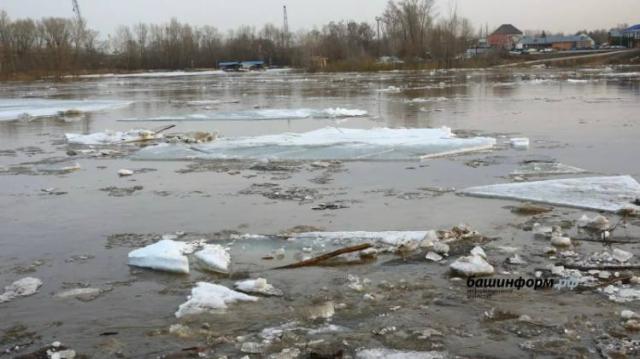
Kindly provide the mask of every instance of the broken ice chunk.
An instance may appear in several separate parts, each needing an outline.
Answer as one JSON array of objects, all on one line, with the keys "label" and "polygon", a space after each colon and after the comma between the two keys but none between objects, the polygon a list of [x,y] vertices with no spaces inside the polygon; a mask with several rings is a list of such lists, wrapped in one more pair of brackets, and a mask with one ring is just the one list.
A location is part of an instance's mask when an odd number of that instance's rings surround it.
[{"label": "broken ice chunk", "polygon": [[588,217],[585,213],[577,222],[577,226],[580,228],[584,228],[592,230],[598,230],[602,231],[610,228],[610,224],[609,219],[601,215],[597,215],[592,218]]},{"label": "broken ice chunk", "polygon": [[36,293],[43,283],[40,279],[31,277],[25,277],[27,278],[20,279],[5,287],[5,292],[2,294],[0,294],[0,303],[8,302],[18,297],[23,297],[32,295]]},{"label": "broken ice chunk", "polygon": [[487,256],[485,252],[482,247],[478,246],[475,246],[470,252],[472,255],[479,256],[485,259],[487,259]]},{"label": "broken ice chunk", "polygon": [[634,312],[630,310],[623,310],[621,313],[621,318],[626,319],[639,319],[640,317],[640,315],[639,315]]},{"label": "broken ice chunk", "polygon": [[141,129],[133,129],[135,130],[123,131],[111,131],[99,132],[85,135],[69,133],[65,134],[65,137],[68,143],[72,144],[87,145],[99,145],[122,144],[140,141],[145,141],[162,138],[162,134],[147,130]]},{"label": "broken ice chunk", "polygon": [[57,298],[63,299],[70,298],[75,298],[82,301],[89,301],[94,299],[98,297],[103,291],[102,289],[98,288],[75,288],[60,292],[54,295]]},{"label": "broken ice chunk", "polygon": [[60,115],[79,114],[86,112],[92,112],[128,106],[130,102],[103,100],[71,100],[51,99],[29,98],[24,98],[20,99],[0,99],[0,121],[13,120],[26,117],[44,117]]},{"label": "broken ice chunk", "polygon": [[135,173],[131,170],[125,169],[120,169],[118,172],[118,174],[120,177],[124,177],[133,175]]},{"label": "broken ice chunk", "polygon": [[429,251],[426,255],[425,257],[426,259],[434,262],[438,262],[442,260],[443,258],[442,256],[432,251]]},{"label": "broken ice chunk", "polygon": [[236,282],[234,286],[239,291],[247,293],[256,294],[260,294],[268,296],[282,296],[283,292],[267,282],[265,278],[260,278],[256,279],[252,279],[243,281]]},{"label": "broken ice chunk", "polygon": [[472,255],[470,256],[462,257],[458,259],[454,262],[450,264],[450,268],[455,272],[464,275],[468,277],[473,276],[477,276],[490,275],[494,274],[494,267],[487,262],[483,257],[476,255]]},{"label": "broken ice chunk", "polygon": [[255,302],[258,298],[241,293],[220,285],[204,282],[199,282],[196,287],[192,289],[191,295],[188,297],[188,301],[180,305],[175,315],[178,319],[187,315],[192,315],[215,311],[222,311],[226,309],[229,304],[233,304],[240,301]]},{"label": "broken ice chunk", "polygon": [[448,244],[440,242],[438,242],[433,245],[433,251],[440,255],[447,256],[450,250],[450,246]]},{"label": "broken ice chunk", "polygon": [[319,319],[328,319],[332,317],[335,313],[335,307],[333,301],[328,301],[308,306],[304,311],[307,317],[312,320]]},{"label": "broken ice chunk", "polygon": [[585,170],[577,167],[571,166],[556,162],[549,162],[537,161],[535,162],[530,162],[523,164],[514,171],[509,174],[512,176],[547,176],[551,175],[574,174],[587,172]]},{"label": "broken ice chunk", "polygon": [[376,348],[374,349],[367,349],[361,350],[356,353],[356,359],[444,359],[449,356],[444,352],[431,351],[427,352],[393,350],[384,348]]},{"label": "broken ice chunk", "polygon": [[[541,181],[492,185],[468,188],[460,192],[464,194],[483,197],[512,199],[545,203],[556,205],[613,212],[617,212],[625,208],[633,207],[632,202],[640,193],[640,184],[630,176],[616,176],[614,177],[590,177]],[[640,210],[640,205],[635,207]]]},{"label": "broken ice chunk", "polygon": [[231,259],[229,254],[227,250],[223,247],[219,245],[215,244],[206,244],[203,249],[195,253],[195,256],[204,267],[208,270],[216,272],[228,273]]},{"label": "broken ice chunk", "polygon": [[166,239],[142,248],[131,251],[128,255],[128,264],[132,266],[147,268],[164,271],[189,274],[189,265],[188,258],[183,255],[186,245],[184,243]]},{"label": "broken ice chunk", "polygon": [[566,247],[571,246],[572,243],[570,238],[559,234],[554,233],[552,236],[551,240],[551,244],[558,247]]},{"label": "broken ice chunk", "polygon": [[527,263],[520,255],[516,254],[513,256],[508,258],[507,260],[509,264],[516,265],[526,265]]},{"label": "broken ice chunk", "polygon": [[613,251],[612,255],[614,259],[621,263],[622,263],[626,262],[633,257],[633,254],[629,252],[616,248]]},{"label": "broken ice chunk", "polygon": [[525,150],[529,148],[530,144],[530,140],[527,138],[512,138],[510,141],[511,146],[515,149],[520,150]]}]

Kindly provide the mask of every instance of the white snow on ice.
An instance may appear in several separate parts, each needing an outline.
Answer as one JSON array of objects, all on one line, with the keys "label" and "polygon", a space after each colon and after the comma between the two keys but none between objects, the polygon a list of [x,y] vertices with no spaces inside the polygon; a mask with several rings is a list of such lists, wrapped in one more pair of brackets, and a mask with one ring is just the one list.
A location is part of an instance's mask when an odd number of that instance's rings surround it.
[{"label": "white snow on ice", "polygon": [[304,133],[288,133],[250,137],[222,138],[212,143],[197,145],[161,145],[144,148],[133,157],[144,160],[214,159],[326,160],[338,159],[345,160],[407,160],[434,157],[493,148],[496,142],[494,138],[485,137],[459,138],[447,127],[432,129],[392,129],[386,128],[356,129],[328,127]]},{"label": "white snow on ice", "polygon": [[173,115],[145,118],[135,118],[120,120],[127,122],[157,122],[170,121],[174,122],[181,121],[242,121],[265,120],[281,120],[304,119],[325,119],[338,118],[359,117],[368,116],[367,111],[358,109],[335,108],[317,109],[299,108],[301,109],[265,109],[234,111],[221,111],[182,115]]},{"label": "white snow on ice", "polygon": [[552,180],[531,182],[500,184],[468,188],[461,191],[461,193],[474,196],[530,201],[577,208],[615,212],[625,208],[631,208],[640,209],[639,205],[635,206],[631,203],[640,197],[640,184],[630,176],[615,176],[613,177],[590,177]]},{"label": "white snow on ice", "polygon": [[101,111],[120,108],[128,106],[131,102],[112,100],[66,100],[25,98],[9,99],[0,99],[0,121],[9,121],[24,118],[30,118],[56,116],[56,115],[63,114],[68,111],[91,112]]},{"label": "white snow on ice", "polygon": [[189,274],[189,265],[188,258],[183,255],[188,246],[184,243],[166,239],[142,248],[131,251],[128,255],[128,264],[133,266],[171,272]]},{"label": "white snow on ice", "polygon": [[178,319],[187,315],[192,315],[215,311],[222,311],[226,309],[228,305],[241,301],[247,301],[256,302],[258,298],[241,293],[220,285],[204,282],[198,282],[196,287],[192,289],[191,294],[186,302],[180,305],[175,315]]}]

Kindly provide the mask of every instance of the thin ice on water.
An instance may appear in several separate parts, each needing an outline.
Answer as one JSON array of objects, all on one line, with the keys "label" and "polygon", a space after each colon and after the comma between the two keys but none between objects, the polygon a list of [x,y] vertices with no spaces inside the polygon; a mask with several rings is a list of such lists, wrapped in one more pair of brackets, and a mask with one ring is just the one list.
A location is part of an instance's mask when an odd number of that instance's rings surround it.
[{"label": "thin ice on water", "polygon": [[617,212],[626,208],[640,209],[640,207],[633,204],[636,199],[640,197],[640,184],[630,176],[614,176],[612,177],[588,177],[518,183],[500,184],[475,187],[464,189],[461,193],[473,196],[530,201],[585,209]]},{"label": "thin ice on water", "polygon": [[396,129],[384,128],[362,129],[334,128],[330,127],[303,133],[288,133],[250,137],[223,138],[212,143],[194,146],[166,145],[145,148],[135,155],[135,159],[148,160],[228,159],[277,160],[409,160],[488,149],[496,144],[495,138],[483,137],[459,138],[447,127],[432,129]]},{"label": "thin ice on water", "polygon": [[233,111],[217,111],[180,115],[174,115],[144,118],[133,118],[121,120],[127,122],[159,122],[204,121],[246,121],[269,120],[284,120],[307,119],[323,119],[357,117],[367,116],[368,112],[364,110],[357,109],[337,108],[318,109],[301,108],[297,109],[264,109]]},{"label": "thin ice on water", "polygon": [[90,112],[101,111],[120,108],[128,106],[131,102],[112,100],[70,100],[48,99],[26,98],[18,99],[0,99],[0,121],[9,121],[24,118],[47,117],[68,113],[70,111],[83,113]]}]

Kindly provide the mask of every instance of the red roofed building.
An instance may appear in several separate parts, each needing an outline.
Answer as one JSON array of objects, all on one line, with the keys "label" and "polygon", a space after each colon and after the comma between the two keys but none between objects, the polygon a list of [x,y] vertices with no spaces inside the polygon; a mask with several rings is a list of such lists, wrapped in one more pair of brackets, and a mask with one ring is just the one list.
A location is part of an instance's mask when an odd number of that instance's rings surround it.
[{"label": "red roofed building", "polygon": [[509,23],[502,25],[496,30],[488,37],[488,42],[489,46],[496,48],[502,48],[508,50],[514,48],[516,43],[519,41],[523,34],[524,33]]}]

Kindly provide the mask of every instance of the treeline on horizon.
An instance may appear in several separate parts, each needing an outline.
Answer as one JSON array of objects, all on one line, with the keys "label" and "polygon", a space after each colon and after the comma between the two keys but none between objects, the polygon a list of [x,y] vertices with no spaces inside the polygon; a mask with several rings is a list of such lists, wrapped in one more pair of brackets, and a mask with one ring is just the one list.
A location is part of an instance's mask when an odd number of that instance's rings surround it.
[{"label": "treeline on horizon", "polygon": [[173,19],[165,24],[141,24],[120,27],[106,39],[100,39],[98,32],[89,28],[83,19],[49,18],[12,20],[5,11],[0,10],[0,75],[6,78],[16,74],[29,74],[33,76],[54,75],[106,70],[126,71],[139,70],[172,70],[216,67],[220,61],[239,60],[264,60],[268,65],[302,67],[312,70],[318,66],[320,58],[326,58],[334,68],[363,69],[376,66],[376,60],[381,56],[395,56],[409,63],[428,63],[434,67],[450,67],[459,65],[465,50],[477,41],[478,36],[469,20],[458,15],[456,9],[449,9],[445,15],[436,13],[434,0],[391,0],[384,11],[374,24],[351,21],[331,22],[319,28],[286,34],[280,27],[268,24],[257,30],[253,27],[243,26],[224,34],[212,26],[191,26]]}]

